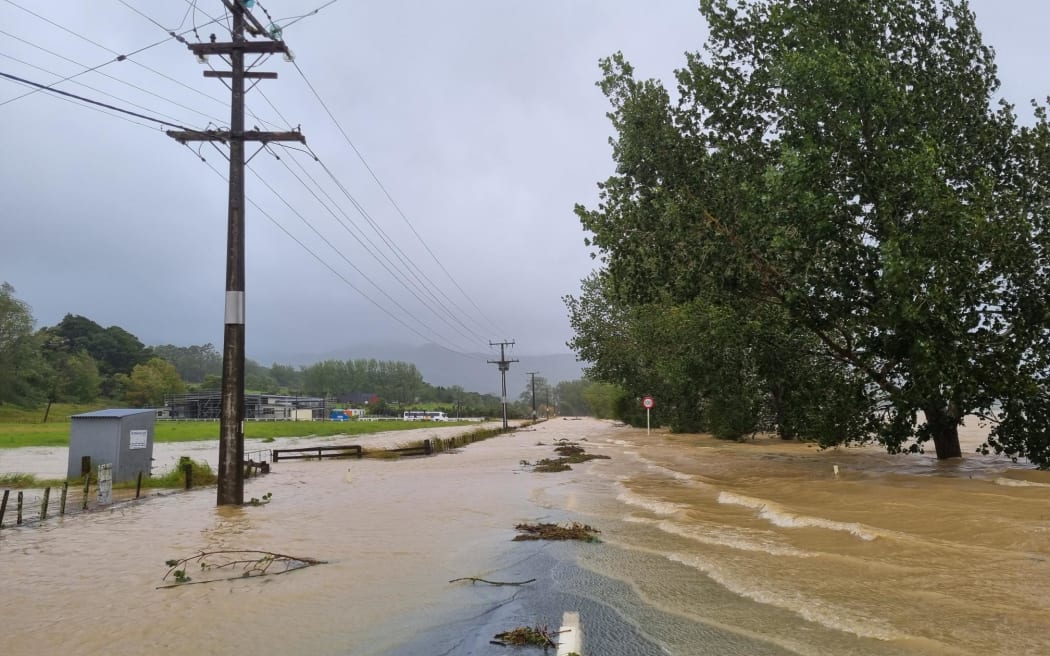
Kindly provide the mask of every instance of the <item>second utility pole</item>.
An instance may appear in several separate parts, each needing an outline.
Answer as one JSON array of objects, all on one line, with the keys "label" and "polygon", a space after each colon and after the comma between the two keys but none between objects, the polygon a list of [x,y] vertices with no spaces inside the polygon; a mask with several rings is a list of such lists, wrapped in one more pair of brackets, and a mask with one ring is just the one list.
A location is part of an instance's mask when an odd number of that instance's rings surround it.
[{"label": "second utility pole", "polygon": [[537,417],[536,408],[535,381],[535,377],[538,372],[526,372],[531,378],[532,402],[532,420],[536,421]]},{"label": "second utility pole", "polygon": [[245,132],[244,127],[245,79],[274,79],[277,73],[245,72],[244,54],[290,53],[284,42],[279,40],[247,41],[244,34],[246,17],[252,22],[252,34],[267,34],[259,23],[245,8],[242,0],[222,0],[232,17],[231,43],[189,43],[188,48],[202,61],[208,55],[229,55],[232,71],[204,71],[205,77],[229,78],[231,93],[231,118],[229,131],[167,131],[168,135],[183,143],[190,141],[217,141],[227,143],[230,149],[229,192],[225,309],[217,496],[217,505],[243,505],[244,445],[245,293],[244,141],[306,141],[300,132]]},{"label": "second utility pole", "polygon": [[509,369],[510,362],[518,362],[518,360],[507,360],[505,357],[505,346],[512,346],[516,343],[512,340],[508,342],[506,341],[495,343],[490,341],[490,347],[498,344],[501,349],[501,356],[499,361],[488,361],[488,363],[498,364],[499,371],[501,372],[502,394],[501,398],[502,402],[502,422],[503,430],[508,430],[506,379],[506,373]]}]

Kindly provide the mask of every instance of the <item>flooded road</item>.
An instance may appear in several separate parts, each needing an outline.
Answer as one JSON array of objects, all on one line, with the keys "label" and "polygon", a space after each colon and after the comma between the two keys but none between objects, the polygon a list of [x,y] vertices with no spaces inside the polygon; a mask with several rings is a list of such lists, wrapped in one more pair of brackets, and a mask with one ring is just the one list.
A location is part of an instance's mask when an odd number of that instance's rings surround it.
[{"label": "flooded road", "polygon": [[[215,508],[213,488],[168,496],[26,528],[0,530],[0,614],[4,654],[115,653],[150,650],[162,653],[227,654],[234,650],[257,654],[502,654],[509,649],[487,645],[493,633],[523,622],[557,624],[566,609],[581,612],[585,656],[668,654],[1046,654],[1050,646],[1050,474],[971,455],[961,462],[937,463],[929,456],[892,457],[867,448],[827,451],[781,441],[720,442],[699,436],[652,434],[593,420],[557,420],[470,446],[458,453],[396,462],[343,460],[278,463],[272,474],[246,482],[246,498],[272,493],[272,502],[260,507]],[[218,549],[260,549],[330,561],[286,575],[158,590],[167,560]],[[581,521],[601,528],[601,544],[510,542],[521,521]],[[588,451],[611,456],[558,474],[532,474],[520,463],[550,456],[556,439],[578,440]],[[536,584],[515,588],[447,583],[465,575],[508,581],[537,576]]]}]

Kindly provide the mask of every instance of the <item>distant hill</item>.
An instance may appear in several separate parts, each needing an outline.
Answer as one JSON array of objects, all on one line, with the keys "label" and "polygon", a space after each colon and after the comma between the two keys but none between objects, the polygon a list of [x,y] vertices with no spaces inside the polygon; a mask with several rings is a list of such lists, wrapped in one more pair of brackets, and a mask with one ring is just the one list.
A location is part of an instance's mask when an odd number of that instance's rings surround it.
[{"label": "distant hill", "polygon": [[[446,350],[433,344],[418,346],[399,344],[370,344],[353,346],[319,354],[303,354],[258,361],[267,366],[273,362],[298,366],[311,364],[325,360],[369,359],[410,362],[414,364],[428,384],[439,386],[459,385],[467,391],[500,394],[500,376],[497,366],[486,361],[499,359],[498,349],[488,353],[470,354],[466,356]],[[534,371],[552,384],[581,378],[585,364],[576,360],[575,355],[570,353],[538,355],[519,354],[512,348],[507,350],[506,358],[520,360],[511,364],[507,376],[507,389],[509,398],[516,398],[525,387],[528,377],[525,372]]]}]

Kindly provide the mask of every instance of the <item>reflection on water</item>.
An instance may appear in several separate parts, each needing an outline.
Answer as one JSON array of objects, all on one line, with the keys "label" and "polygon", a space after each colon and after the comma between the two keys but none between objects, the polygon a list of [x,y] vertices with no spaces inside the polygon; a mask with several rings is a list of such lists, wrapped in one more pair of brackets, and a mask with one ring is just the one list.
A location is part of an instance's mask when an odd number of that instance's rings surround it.
[{"label": "reflection on water", "polygon": [[[273,493],[273,502],[261,507],[215,508],[213,489],[170,496],[81,516],[50,520],[38,528],[0,530],[1,634],[5,654],[168,652],[204,654],[360,654],[503,653],[480,635],[438,652],[428,651],[426,636],[455,620],[482,633],[493,607],[527,598],[535,613],[581,608],[586,655],[642,654],[1050,654],[1050,474],[971,455],[962,463],[936,463],[931,456],[889,456],[871,449],[820,451],[806,445],[762,440],[737,444],[618,428],[604,422],[552,420],[537,429],[473,445],[458,454],[397,462],[339,461],[280,463],[272,474],[247,482],[246,497]],[[286,576],[157,590],[166,560],[218,549],[262,549],[330,561]],[[602,544],[542,546],[510,542],[517,521],[581,521],[601,528]],[[550,456],[553,439],[582,439],[587,450],[611,456],[560,474],[532,474],[518,464]],[[532,590],[447,584],[461,576],[510,577],[534,555],[553,561]]]}]

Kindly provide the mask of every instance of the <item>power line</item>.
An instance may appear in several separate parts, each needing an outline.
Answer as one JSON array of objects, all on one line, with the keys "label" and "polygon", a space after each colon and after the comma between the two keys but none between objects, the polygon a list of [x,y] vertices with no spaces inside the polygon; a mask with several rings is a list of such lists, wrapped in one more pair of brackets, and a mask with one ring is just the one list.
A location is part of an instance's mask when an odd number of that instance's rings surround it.
[{"label": "power line", "polygon": [[[152,131],[156,131],[156,127],[132,119],[118,113],[114,113],[98,107],[69,98],[58,96],[55,98],[82,108],[98,112],[111,117],[119,119],[138,126],[144,127]],[[34,92],[40,90],[35,87],[16,81],[15,83],[31,88]]]},{"label": "power line", "polygon": [[[429,288],[426,275],[383,229],[346,188],[333,172],[311,148],[310,154],[343,193],[391,251],[417,281],[425,287]],[[429,281],[433,286],[433,292],[440,296],[463,316],[470,316],[438,286]],[[480,322],[475,321],[479,328],[484,328]],[[479,334],[478,339],[485,340]],[[475,332],[468,328],[473,333]]]},{"label": "power line", "polygon": [[[326,237],[297,209],[258,172],[250,165],[248,168],[256,177],[265,186],[301,220],[312,232],[335,252],[348,266],[359,274],[363,279],[367,281],[379,292],[383,292],[382,287],[356,265],[337,247]],[[406,315],[414,320],[421,326],[427,329],[426,323],[394,299],[390,297],[390,302]],[[434,334],[430,337],[425,337],[431,342],[435,337],[450,343],[452,342],[432,328],[428,328]]]},{"label": "power line", "polygon": [[1,76],[20,83],[31,86],[50,93],[68,97],[125,114],[157,123],[164,126],[172,127],[189,132],[208,134],[208,131],[197,130],[154,117],[124,109],[119,107],[50,87],[24,78],[0,71]]},{"label": "power line", "polygon": [[[216,117],[160,95],[135,84],[100,71],[95,71],[100,75],[119,83],[125,85],[179,107],[195,113],[218,123],[222,123],[224,119]],[[0,34],[4,35],[58,58],[86,69],[87,73],[90,68],[82,63],[30,41],[4,31],[0,29]],[[11,59],[56,76],[61,78],[61,75],[15,58],[7,56]],[[116,97],[108,93],[78,82],[74,82],[99,93]],[[125,103],[136,105],[133,102],[121,99]]]},{"label": "power line", "polygon": [[[90,72],[96,71],[101,68],[116,62],[128,61],[131,57],[165,43],[170,39],[166,38],[135,50],[126,54],[121,54],[112,59],[106,61],[78,73],[63,78],[46,86],[50,88]],[[0,103],[0,107],[33,94],[42,90],[38,88],[33,88],[32,90],[24,94],[11,98]],[[179,34],[170,34],[170,38],[185,43],[183,36],[192,30],[187,30]]]},{"label": "power line", "polygon": [[186,3],[189,5],[184,15],[182,20],[178,26],[170,30],[160,23],[137,8],[130,4],[125,0],[117,0],[122,4],[129,9],[143,17],[174,37],[174,31],[182,27],[193,8],[192,4]]},{"label": "power line", "polygon": [[[424,334],[388,309],[360,288],[286,228],[271,214],[264,209],[250,197],[246,197],[246,202],[258,211],[272,223],[285,235],[297,244],[305,251],[344,283],[371,304],[402,326],[417,336],[429,342],[450,353],[472,359],[478,359],[475,355],[463,352],[433,341],[433,336]],[[223,174],[204,158],[200,158],[202,162],[224,181],[229,181]],[[253,171],[258,179],[263,180],[257,172]],[[325,239],[325,243],[334,249],[331,243]]]},{"label": "power line", "polygon": [[9,4],[67,33],[110,53],[116,56],[118,61],[128,61],[156,75],[216,102],[225,105],[224,101],[199,90],[151,67],[131,59],[131,55],[123,55],[75,31],[20,5],[12,0],[3,0]]},{"label": "power line", "polygon": [[[134,102],[80,82],[74,81],[73,83],[95,92],[140,109],[152,112],[159,115],[174,120],[179,120],[175,117],[138,104]],[[5,53],[0,52],[0,56],[45,73],[52,75],[59,76],[57,73]],[[1,30],[0,34],[5,34]]]},{"label": "power line", "polygon": [[498,325],[493,322],[463,289],[437,257],[416,230],[407,216],[396,202],[358,149],[354,144],[340,123],[316,89],[307,77],[298,63],[293,61],[293,65],[318,101],[336,126],[346,142],[356,155],[394,208],[427,252],[454,285],[489,324],[500,332]]},{"label": "power line", "polygon": [[[317,14],[324,9],[338,1],[339,0],[329,0],[328,2],[307,13],[302,15],[282,18],[274,22],[283,30],[306,18]],[[279,24],[285,20],[290,20],[290,22],[283,25]]]},{"label": "power line", "polygon": [[[442,303],[427,302],[412,290],[409,285],[426,296],[436,296],[435,291],[408,266],[411,262],[407,260],[396,246],[373,220],[359,203],[340,185],[353,206],[379,235],[387,247],[401,264],[400,268],[382,250],[322,187],[294,156],[290,157],[305,175],[322,191],[331,203],[337,207],[347,220],[359,230],[363,239],[369,243],[367,247],[354,233],[350,233],[376,261],[381,255],[392,268],[399,269],[397,274],[380,261],[379,263],[392,275],[414,296],[441,320],[466,339],[473,339],[483,343],[485,338],[465,324],[458,316]],[[457,327],[449,323],[449,319],[471,334],[473,338],[465,334]],[[434,310],[434,304],[450,318],[446,319]],[[406,274],[415,280],[415,284],[409,280]],[[319,162],[315,154],[310,151],[315,160]],[[398,273],[405,278],[398,277]],[[344,229],[350,230],[344,225]]]},{"label": "power line", "polygon": [[[300,177],[281,160],[289,171],[318,201],[365,250],[377,262],[422,305],[437,318],[467,340],[485,341],[483,337],[473,331],[461,321],[450,310],[439,303],[421,297],[420,292],[425,296],[434,296],[424,285],[413,285],[402,270],[380,249],[343,209],[305,169],[293,155],[291,158],[301,170],[340,212],[360,233],[360,237],[352,231],[335,214]],[[438,310],[448,315],[448,319],[441,315]],[[473,337],[466,334],[463,330],[472,333]],[[457,322],[463,329],[456,326]]]},{"label": "power line", "polygon": [[[334,217],[338,220],[338,216],[336,216],[329,206],[325,205],[323,201],[317,195],[304,181],[296,175],[300,184],[302,184],[304,188],[307,188],[315,197],[322,206],[331,213],[332,213]],[[374,281],[370,279],[361,271],[355,267],[353,263],[348,260],[348,263],[360,274],[371,282],[377,290],[382,291],[379,285]],[[160,22],[153,19],[141,12],[136,11],[136,13],[150,21],[153,24],[162,28],[165,28]],[[396,271],[386,267],[387,272],[394,276],[403,286],[404,284],[405,289],[411,291],[402,279],[398,278]],[[420,303],[423,303],[430,312],[434,312],[434,303],[428,303],[422,298],[417,295],[416,296]],[[324,237],[309,224],[309,222],[300,215],[300,219],[301,217],[310,229],[311,228],[317,235],[323,239]],[[445,321],[452,329],[460,333],[460,335],[468,339],[469,337],[457,329],[456,325],[448,323],[449,322]],[[195,2],[190,3],[189,0],[187,0],[188,5],[195,15],[197,8]],[[288,123],[287,119],[283,118],[283,116],[277,108],[271,103],[267,97],[267,101],[280,116],[281,114],[281,119],[285,119],[286,123]],[[253,22],[257,25],[259,24],[254,19],[250,13],[246,13],[246,19]],[[316,187],[323,192],[323,188],[319,185],[318,185],[316,180],[311,176],[312,181]],[[337,207],[339,207],[327,192],[324,192],[329,198],[333,204]],[[426,324],[420,320],[410,313],[406,313],[410,316],[412,316],[422,325]],[[361,242],[357,235],[348,229],[351,235],[358,239],[359,242]],[[301,169],[301,167],[295,157],[292,158]],[[280,196],[271,186],[271,191],[278,195],[279,198]],[[375,258],[376,256],[374,251],[371,250],[369,251]],[[205,13],[205,15],[212,19],[213,21],[217,20]],[[440,320],[444,318],[437,314],[436,315]],[[252,169],[253,173],[254,173],[258,176],[258,172]],[[447,311],[442,304],[441,309],[447,312]],[[288,168],[288,163],[281,163]],[[296,174],[289,168],[289,171],[294,175]],[[362,232],[361,234],[367,239],[367,236]],[[306,170],[302,169],[304,173],[309,174]],[[455,320],[455,315],[451,315]],[[476,335],[476,337],[480,338],[480,335]],[[263,182],[269,186],[265,181],[261,181]],[[376,260],[381,262],[379,263],[382,264],[381,260]],[[342,212],[341,207],[339,212]],[[343,225],[344,229],[347,226]],[[259,58],[264,57],[263,55]],[[375,248],[375,245],[372,246]],[[336,247],[332,247],[333,249]],[[259,118],[255,117],[257,119]],[[393,267],[393,261],[392,264]]]}]

